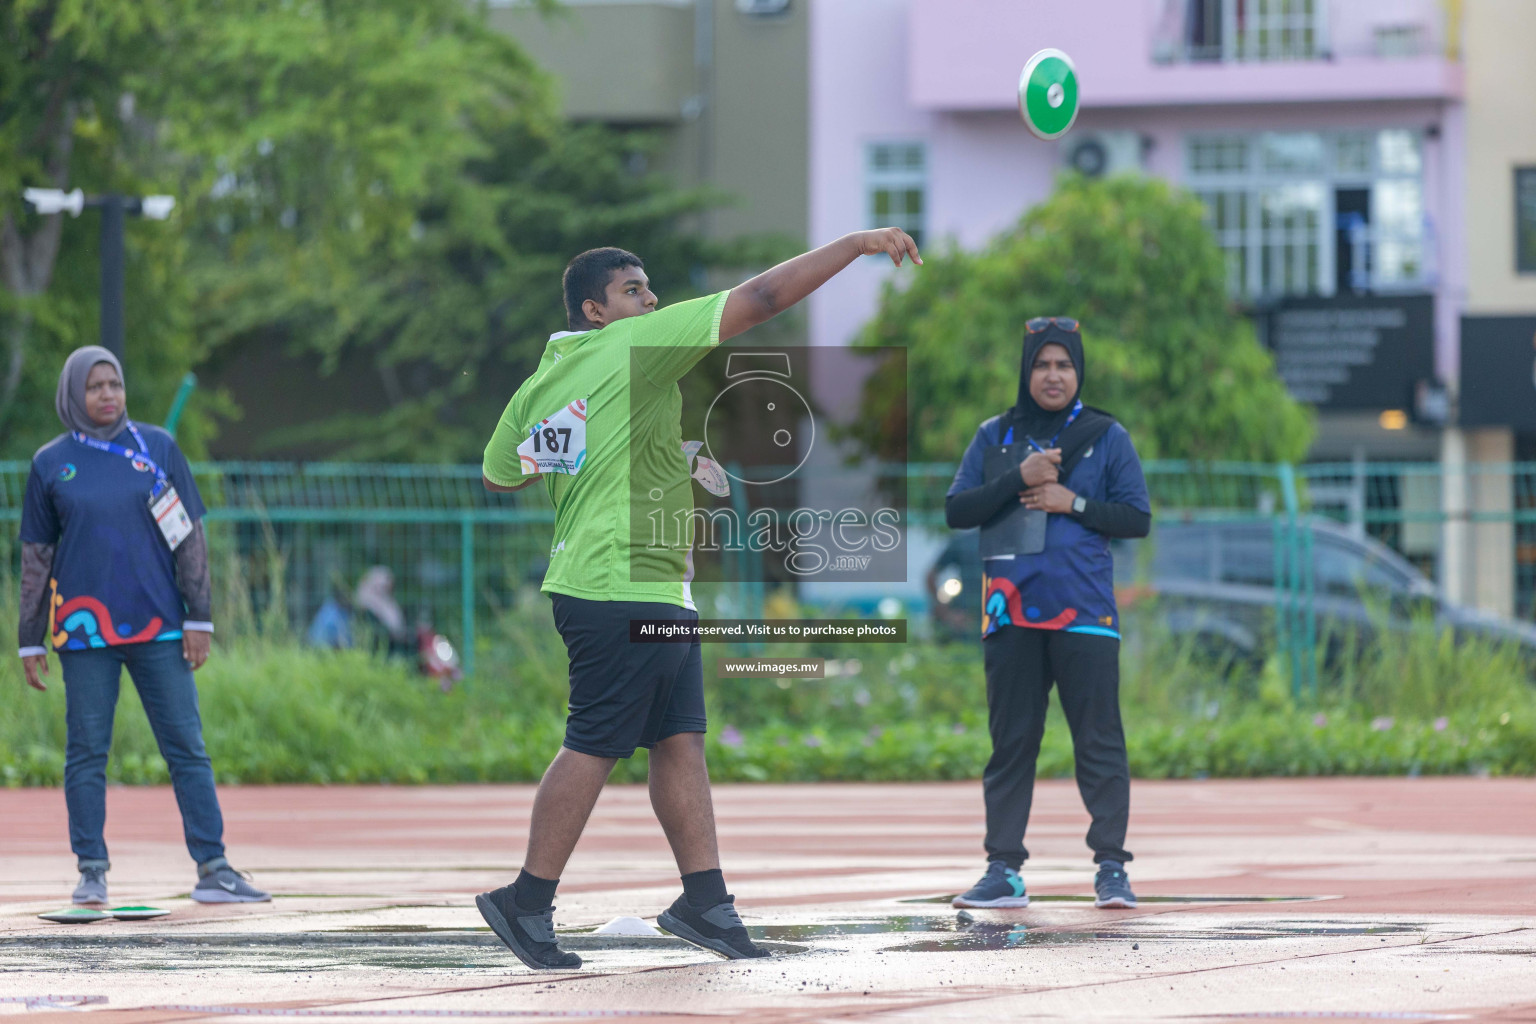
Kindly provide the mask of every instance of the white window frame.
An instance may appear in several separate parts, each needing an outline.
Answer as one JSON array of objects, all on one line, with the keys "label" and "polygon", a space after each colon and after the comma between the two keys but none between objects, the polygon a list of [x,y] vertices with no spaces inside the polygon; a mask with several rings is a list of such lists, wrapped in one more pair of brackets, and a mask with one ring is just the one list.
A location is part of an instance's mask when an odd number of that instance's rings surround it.
[{"label": "white window frame", "polygon": [[[864,223],[867,228],[897,226],[913,235],[920,245],[926,241],[929,206],[928,173],[928,147],[922,139],[886,139],[866,142],[864,149]],[[921,212],[916,214],[905,211],[879,216],[876,211],[876,194],[883,191],[894,194],[916,191],[921,195]],[[879,150],[915,149],[921,154],[917,165],[877,168],[875,156]]]},{"label": "white window frame", "polygon": [[1245,0],[1239,31],[1239,0],[1197,0],[1206,19],[1218,21],[1221,27],[1219,39],[1198,48],[1191,39],[1189,0],[1165,0],[1168,11],[1181,34],[1177,52],[1187,61],[1258,62],[1323,59],[1329,52],[1329,0]]},{"label": "white window frame", "polygon": [[[1197,133],[1185,137],[1184,185],[1206,205],[1207,219],[1229,261],[1229,270],[1241,268],[1241,280],[1230,280],[1234,294],[1250,299],[1271,298],[1289,294],[1335,294],[1334,234],[1337,215],[1335,190],[1357,188],[1370,191],[1372,210],[1369,243],[1374,253],[1382,243],[1418,245],[1420,254],[1417,277],[1392,280],[1378,278],[1378,265],[1372,265],[1371,291],[1379,293],[1420,291],[1433,285],[1433,239],[1423,216],[1416,236],[1392,232],[1378,213],[1381,184],[1411,182],[1418,186],[1421,211],[1423,204],[1423,135],[1416,129],[1391,126],[1343,131],[1283,133]],[[1321,187],[1322,197],[1318,222],[1309,238],[1298,235],[1296,226],[1273,228],[1267,233],[1262,225],[1264,197],[1296,187]],[[1268,170],[1263,166],[1264,144],[1268,135],[1309,135],[1322,140],[1323,165],[1315,170]],[[1406,131],[1413,134],[1419,170],[1412,174],[1382,167],[1379,141],[1383,132]],[[1292,260],[1291,274],[1307,277],[1307,243],[1317,245],[1316,278],[1305,291],[1271,286],[1263,274],[1266,249],[1272,265],[1277,257]],[[1230,155],[1238,142],[1246,145],[1245,165],[1242,169],[1196,170],[1194,161],[1198,144],[1225,145]],[[1336,156],[1342,144],[1364,135],[1368,141],[1369,167],[1340,170]],[[1239,226],[1217,229],[1213,199],[1218,193],[1241,205]],[[1241,251],[1242,257],[1234,261],[1231,254]]]},{"label": "white window frame", "polygon": [[[1536,190],[1536,165],[1521,164],[1513,167],[1515,249],[1514,258],[1514,269],[1517,276],[1528,277],[1536,273],[1536,251],[1529,251],[1521,232],[1525,227],[1525,219],[1530,210],[1530,202],[1523,191],[1528,188]],[[1528,179],[1532,180],[1532,184],[1527,184]]]}]

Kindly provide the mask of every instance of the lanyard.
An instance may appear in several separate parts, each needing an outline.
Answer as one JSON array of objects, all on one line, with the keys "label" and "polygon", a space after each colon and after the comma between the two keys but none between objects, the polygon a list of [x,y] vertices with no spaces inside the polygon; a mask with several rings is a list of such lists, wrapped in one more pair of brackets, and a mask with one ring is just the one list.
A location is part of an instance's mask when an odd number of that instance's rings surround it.
[{"label": "lanyard", "polygon": [[113,442],[102,441],[88,436],[78,431],[73,433],[74,439],[94,449],[122,456],[126,458],[146,464],[155,475],[158,484],[165,485],[167,478],[164,472],[147,452],[147,446],[142,435],[131,421],[127,421],[127,427],[138,446],[138,450],[126,448]]},{"label": "lanyard", "polygon": [[[1026,437],[1026,441],[1038,452],[1043,452],[1047,449],[1056,447],[1056,443],[1061,435],[1075,420],[1084,408],[1083,404],[1079,398],[1075,403],[1070,415],[1062,426],[1046,445],[1042,446],[1030,438]],[[1012,444],[1014,435],[1013,426],[1010,424],[1002,444]]]}]

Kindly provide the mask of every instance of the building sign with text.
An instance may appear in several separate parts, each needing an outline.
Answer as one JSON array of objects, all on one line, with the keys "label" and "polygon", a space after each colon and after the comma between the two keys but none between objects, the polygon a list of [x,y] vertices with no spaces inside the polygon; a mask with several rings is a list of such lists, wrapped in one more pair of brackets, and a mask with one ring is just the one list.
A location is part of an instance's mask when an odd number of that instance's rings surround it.
[{"label": "building sign with text", "polygon": [[1434,301],[1431,295],[1312,297],[1286,299],[1259,317],[1259,327],[1276,360],[1277,371],[1296,400],[1333,410],[1411,409],[1418,385],[1434,378]]}]

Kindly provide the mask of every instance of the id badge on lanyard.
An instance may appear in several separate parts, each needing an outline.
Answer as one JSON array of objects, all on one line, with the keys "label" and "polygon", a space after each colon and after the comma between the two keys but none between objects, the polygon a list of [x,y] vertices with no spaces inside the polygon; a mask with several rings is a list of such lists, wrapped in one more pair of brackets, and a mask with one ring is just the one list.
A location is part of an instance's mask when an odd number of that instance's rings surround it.
[{"label": "id badge on lanyard", "polygon": [[148,454],[147,445],[136,426],[130,420],[126,427],[132,434],[138,447],[137,451],[93,438],[78,432],[74,434],[76,440],[89,447],[125,457],[133,461],[136,468],[146,468],[155,474],[156,480],[147,503],[149,512],[162,536],[173,551],[193,532],[194,526],[174,486],[163,471]]},{"label": "id badge on lanyard", "polygon": [[150,512],[162,536],[173,551],[193,532],[194,526],[173,484],[166,480],[157,482],[152,491],[148,503]]}]

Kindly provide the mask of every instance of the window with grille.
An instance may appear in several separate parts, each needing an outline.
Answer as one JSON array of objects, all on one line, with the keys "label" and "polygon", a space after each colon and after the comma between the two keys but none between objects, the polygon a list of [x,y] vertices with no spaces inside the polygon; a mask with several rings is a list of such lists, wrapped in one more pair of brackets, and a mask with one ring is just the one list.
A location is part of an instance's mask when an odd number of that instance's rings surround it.
[{"label": "window with grille", "polygon": [[1515,169],[1516,269],[1518,273],[1536,273],[1536,166]]},{"label": "window with grille", "polygon": [[[1231,292],[1247,298],[1417,289],[1427,286],[1426,219],[1423,204],[1421,137],[1415,130],[1388,129],[1372,131],[1265,133],[1249,135],[1193,136],[1186,140],[1187,184],[1206,207],[1206,220],[1224,253]],[[1532,180],[1532,213],[1536,216],[1536,180]]]},{"label": "window with grille", "polygon": [[908,232],[920,246],[924,243],[926,204],[926,152],[924,144],[919,142],[889,142],[869,144],[866,153],[866,227],[898,227]]},{"label": "window with grille", "polygon": [[1326,13],[1322,0],[1169,0],[1176,5],[1182,2],[1183,53],[1186,60],[1234,62],[1293,60],[1310,60],[1322,56],[1326,47]]}]

